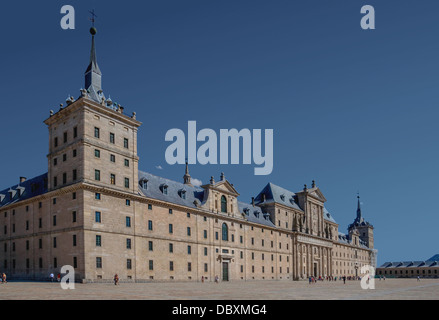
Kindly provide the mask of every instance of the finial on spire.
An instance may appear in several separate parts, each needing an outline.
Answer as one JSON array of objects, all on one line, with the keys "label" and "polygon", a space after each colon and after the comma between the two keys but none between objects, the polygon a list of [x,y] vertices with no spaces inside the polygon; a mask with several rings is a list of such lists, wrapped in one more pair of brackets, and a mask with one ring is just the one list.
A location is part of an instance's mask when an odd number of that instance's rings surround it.
[{"label": "finial on spire", "polygon": [[96,51],[95,46],[95,36],[98,30],[94,26],[96,16],[93,9],[93,11],[88,11],[93,15],[90,19],[92,22],[92,26],[90,29],[90,33],[92,36],[92,42],[90,54],[90,61],[85,73],[85,89],[89,92],[89,97],[96,101],[96,102],[101,103],[103,97],[101,80],[102,74],[97,63]]},{"label": "finial on spire", "polygon": [[187,185],[192,186],[191,181],[191,177],[189,173],[188,164],[187,158],[185,164],[186,166],[185,171],[185,175],[183,176],[184,180],[184,184]]},{"label": "finial on spire", "polygon": [[312,180],[312,188],[315,188],[316,187],[315,180]]}]

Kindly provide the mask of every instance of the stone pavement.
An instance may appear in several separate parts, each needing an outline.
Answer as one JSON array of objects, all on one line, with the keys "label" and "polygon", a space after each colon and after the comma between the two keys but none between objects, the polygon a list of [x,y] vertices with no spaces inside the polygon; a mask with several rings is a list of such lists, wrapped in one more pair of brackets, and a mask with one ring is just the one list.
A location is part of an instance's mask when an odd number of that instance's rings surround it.
[{"label": "stone pavement", "polygon": [[0,284],[0,300],[10,299],[19,300],[30,300],[34,299],[51,300],[133,300],[137,299],[160,300],[171,300],[175,299],[184,300],[276,300],[309,299],[313,300],[324,299],[353,299],[357,300],[368,299],[430,299],[439,300],[439,279],[423,279],[419,282],[415,279],[388,279],[380,281],[376,278],[375,283],[376,290],[362,290],[359,281],[347,281],[345,285],[341,281],[333,282],[319,282],[311,285],[306,281],[293,282],[289,281],[259,281],[211,283],[178,282],[152,283],[121,283],[117,286],[109,283],[93,284],[83,284],[75,283],[75,290],[62,290],[59,283],[41,282],[9,282],[5,284]]}]

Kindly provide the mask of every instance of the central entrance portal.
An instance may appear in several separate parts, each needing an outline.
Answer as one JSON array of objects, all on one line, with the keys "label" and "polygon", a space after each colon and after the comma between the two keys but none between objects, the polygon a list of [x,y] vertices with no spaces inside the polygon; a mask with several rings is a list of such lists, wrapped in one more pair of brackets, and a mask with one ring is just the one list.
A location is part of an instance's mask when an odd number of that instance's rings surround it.
[{"label": "central entrance portal", "polygon": [[222,281],[229,281],[229,263],[227,262],[222,262]]}]

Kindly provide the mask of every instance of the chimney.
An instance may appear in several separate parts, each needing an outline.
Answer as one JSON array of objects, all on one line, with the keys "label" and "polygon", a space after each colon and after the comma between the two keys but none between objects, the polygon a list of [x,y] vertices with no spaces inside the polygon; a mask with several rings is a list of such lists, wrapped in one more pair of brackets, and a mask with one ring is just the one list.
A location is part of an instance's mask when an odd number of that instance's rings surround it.
[{"label": "chimney", "polygon": [[253,208],[255,205],[255,201],[254,197],[250,198],[252,199],[252,203],[251,201]]},{"label": "chimney", "polygon": [[26,177],[20,177],[20,181],[19,179],[20,183],[26,182],[25,181],[27,180]]}]

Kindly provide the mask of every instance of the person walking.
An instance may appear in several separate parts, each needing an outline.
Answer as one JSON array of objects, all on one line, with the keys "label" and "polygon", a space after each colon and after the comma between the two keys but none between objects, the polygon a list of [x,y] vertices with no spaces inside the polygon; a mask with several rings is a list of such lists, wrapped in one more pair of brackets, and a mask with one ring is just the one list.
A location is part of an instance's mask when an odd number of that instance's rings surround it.
[{"label": "person walking", "polygon": [[343,282],[345,285],[346,281],[346,276],[343,276]]},{"label": "person walking", "polygon": [[50,273],[50,281],[53,282],[54,280],[54,274],[52,273]]},{"label": "person walking", "polygon": [[201,282],[204,283],[204,276],[201,277]]},{"label": "person walking", "polygon": [[61,279],[61,275],[59,272],[57,275],[57,280],[59,283]]},{"label": "person walking", "polygon": [[115,274],[114,277],[114,284],[117,285],[118,285],[119,281],[119,279],[118,274]]},{"label": "person walking", "polygon": [[3,284],[7,283],[6,278],[7,278],[5,273],[3,273],[2,276],[2,284]]}]

